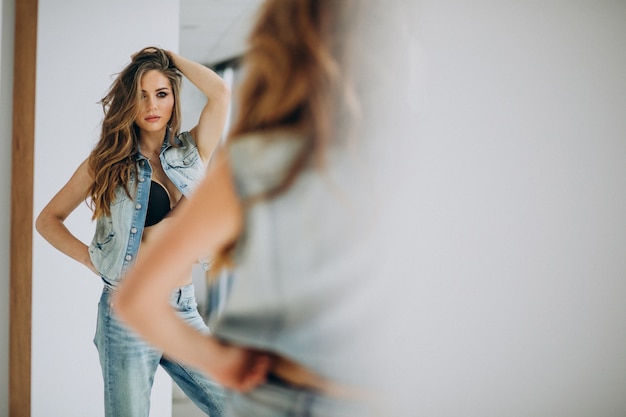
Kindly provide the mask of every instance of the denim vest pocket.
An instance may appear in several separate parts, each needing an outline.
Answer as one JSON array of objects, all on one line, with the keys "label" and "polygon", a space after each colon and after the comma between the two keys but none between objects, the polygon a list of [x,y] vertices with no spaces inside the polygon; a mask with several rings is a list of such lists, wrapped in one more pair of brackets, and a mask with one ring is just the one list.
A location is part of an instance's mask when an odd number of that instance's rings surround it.
[{"label": "denim vest pocket", "polygon": [[164,161],[168,167],[175,169],[179,169],[184,170],[194,166],[201,162],[198,151],[195,147],[188,147],[184,148],[171,148],[166,151],[163,155]]},{"label": "denim vest pocket", "polygon": [[[97,220],[96,229],[91,243],[89,247],[89,253],[91,261],[102,277],[105,277],[110,280],[117,280],[120,274],[116,271],[121,263],[120,253],[124,249],[120,243],[124,238],[119,218],[120,212],[125,212],[124,207],[132,204],[132,200],[126,193],[123,187],[118,187],[115,194],[115,198],[111,205],[111,213],[112,217],[102,217]],[[130,187],[134,187],[134,181],[130,181]]]},{"label": "denim vest pocket", "polygon": [[168,176],[182,193],[187,196],[191,193],[204,174],[205,168],[202,160],[199,155],[197,148],[193,145],[189,144],[188,146],[180,147],[170,147],[162,155],[162,164],[165,171]]},{"label": "denim vest pocket", "polygon": [[101,275],[106,276],[108,271],[111,267],[113,258],[110,256],[116,234],[113,228],[112,222],[110,218],[100,218],[97,223],[95,234],[90,245],[89,250],[90,257],[93,264]]}]

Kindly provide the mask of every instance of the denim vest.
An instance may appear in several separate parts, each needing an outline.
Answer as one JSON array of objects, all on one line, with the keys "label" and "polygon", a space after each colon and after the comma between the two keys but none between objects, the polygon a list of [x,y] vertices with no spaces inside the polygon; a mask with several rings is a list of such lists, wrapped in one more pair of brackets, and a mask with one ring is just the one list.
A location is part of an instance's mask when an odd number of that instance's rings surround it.
[{"label": "denim vest", "polygon": [[[359,385],[368,379],[370,370],[375,370],[360,353],[370,345],[378,332],[368,324],[375,323],[380,312],[376,304],[377,273],[372,273],[376,267],[375,204],[368,173],[372,166],[361,152],[366,151],[330,146],[323,172],[312,163],[304,167],[287,190],[276,197],[259,201],[244,210],[244,226],[233,252],[234,261],[233,280],[224,308],[208,323],[214,335],[226,341],[273,352],[288,358],[329,379],[351,385]],[[237,194],[242,201],[275,187],[280,183],[305,143],[287,132],[251,134],[230,142],[226,147]]]},{"label": "denim vest", "polygon": [[[106,286],[115,288],[127,269],[133,264],[139,249],[144,227],[149,196],[152,171],[147,159],[139,152],[136,157],[137,163],[136,175],[132,177],[129,183],[129,190],[135,193],[134,199],[129,198],[123,187],[118,187],[115,192],[115,198],[110,207],[111,216],[103,216],[97,219],[95,234],[89,248],[90,257],[95,267],[99,272]],[[171,146],[168,134],[164,141],[160,154],[160,160],[166,175],[181,192],[185,197],[189,196],[205,173],[205,168],[195,143],[189,132],[183,132],[176,139],[178,146]]]}]

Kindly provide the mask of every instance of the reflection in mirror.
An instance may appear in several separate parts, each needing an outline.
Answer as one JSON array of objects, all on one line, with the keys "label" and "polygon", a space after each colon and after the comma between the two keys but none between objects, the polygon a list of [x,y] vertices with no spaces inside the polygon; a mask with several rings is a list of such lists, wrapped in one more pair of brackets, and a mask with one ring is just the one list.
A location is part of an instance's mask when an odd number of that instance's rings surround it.
[{"label": "reflection in mirror", "polygon": [[[243,51],[239,48],[228,54],[228,41],[245,32],[233,28],[243,25],[258,1],[239,1],[229,7],[220,1],[191,2],[195,10],[185,14],[186,2],[153,1],[141,0],[129,4],[122,0],[99,3],[78,4],[69,0],[40,0],[38,4],[38,37],[35,104],[35,136],[33,212],[36,216],[58,190],[66,183],[76,168],[87,156],[98,139],[102,110],[98,103],[117,73],[129,62],[131,54],[147,45],[155,45],[175,51],[188,47],[177,24],[162,24],[165,16],[176,16],[189,15],[196,17],[210,15],[212,20],[229,23],[210,34],[200,31],[202,20],[194,22],[197,40],[206,37],[206,47],[196,45],[187,50],[213,51],[206,59],[196,56],[204,64],[211,66],[231,60]],[[32,245],[32,326],[24,320],[19,326],[32,334],[30,385],[19,397],[30,399],[32,415],[99,416],[104,414],[101,371],[97,352],[93,344],[98,301],[103,283],[81,264],[72,261],[54,249],[35,232]],[[153,390],[151,416],[169,416],[172,412],[172,385],[166,373],[158,372]],[[81,204],[64,223],[83,242],[91,242],[95,225],[90,221],[91,213],[86,204]],[[184,95],[182,103],[191,103],[183,117],[183,130],[194,117],[193,97]],[[203,283],[202,272],[195,272],[193,281]],[[200,288],[201,300],[208,300],[206,289]],[[225,79],[231,71],[221,65]],[[190,92],[195,89],[184,86],[183,91]],[[116,30],[92,30],[112,27]],[[215,46],[224,44],[224,50]],[[201,14],[200,5],[206,9]],[[206,313],[206,301],[202,307]]]}]

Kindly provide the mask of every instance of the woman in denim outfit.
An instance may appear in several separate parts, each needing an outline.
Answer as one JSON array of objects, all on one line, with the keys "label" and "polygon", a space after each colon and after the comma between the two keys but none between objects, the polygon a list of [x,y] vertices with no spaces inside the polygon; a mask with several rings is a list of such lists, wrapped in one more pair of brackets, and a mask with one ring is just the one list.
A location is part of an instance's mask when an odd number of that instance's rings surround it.
[{"label": "woman in denim outfit", "polygon": [[[86,266],[103,279],[104,289],[99,305],[96,335],[94,341],[98,349],[104,380],[105,412],[106,417],[145,417],[149,415],[150,393],[157,366],[161,365],[190,398],[208,415],[214,417],[222,415],[222,388],[198,371],[165,356],[120,322],[112,309],[111,297],[129,267],[142,255],[143,249],[171,219],[170,215],[179,211],[202,177],[224,129],[230,97],[228,89],[220,77],[208,68],[168,51],[148,46],[134,55],[131,61],[116,78],[107,94],[101,101],[105,113],[100,139],[89,156],[77,169],[70,179],[41,212],[35,224],[39,233],[60,251]],[[209,332],[197,309],[189,264],[184,274],[178,274],[168,297],[168,301],[181,319],[201,335]],[[188,132],[179,133],[181,116],[180,105],[181,73],[206,95],[207,101],[196,126]],[[64,226],[64,221],[86,197],[90,201],[97,224],[95,234],[89,247],[78,239]]]},{"label": "woman in denim outfit", "polygon": [[[360,63],[375,63],[383,40],[366,32],[370,27],[362,20],[389,6],[387,2],[356,0],[269,0],[264,4],[249,39],[249,49],[244,61],[247,76],[240,87],[237,117],[228,141],[187,205],[129,273],[116,298],[116,310],[127,323],[168,354],[204,370],[227,388],[226,414],[230,416],[280,417],[285,416],[379,416],[376,386],[377,339],[376,254],[375,250],[376,208],[372,171],[376,167],[366,135],[377,136],[357,123],[360,109],[365,124],[372,115],[361,100],[361,87],[366,86],[368,95],[386,82]],[[166,298],[186,264],[206,252],[218,254],[214,263],[232,261],[234,281],[226,304],[208,336],[193,332],[170,308]]]}]

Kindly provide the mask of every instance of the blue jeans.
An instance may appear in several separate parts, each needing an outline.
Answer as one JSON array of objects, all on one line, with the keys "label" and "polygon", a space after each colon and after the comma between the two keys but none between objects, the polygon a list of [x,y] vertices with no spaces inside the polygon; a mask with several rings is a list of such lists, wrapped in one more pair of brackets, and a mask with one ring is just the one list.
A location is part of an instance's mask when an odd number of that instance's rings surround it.
[{"label": "blue jeans", "polygon": [[[94,342],[98,350],[104,379],[105,417],[145,417],[149,415],[150,395],[157,366],[161,365],[186,394],[203,412],[212,417],[220,417],[223,413],[223,400],[224,392],[222,388],[203,374],[164,356],[162,352],[149,345],[117,319],[111,308],[110,298],[114,290],[105,286],[98,308],[98,321]],[[192,283],[176,290],[170,297],[170,302],[184,320],[199,331],[208,333],[208,329],[198,311],[194,293],[194,288]]]},{"label": "blue jeans", "polygon": [[250,392],[244,393],[227,390],[225,408],[225,416],[232,417],[374,417],[385,416],[375,404],[365,399],[361,401],[333,398],[308,389],[295,386],[269,374],[267,381]]}]

